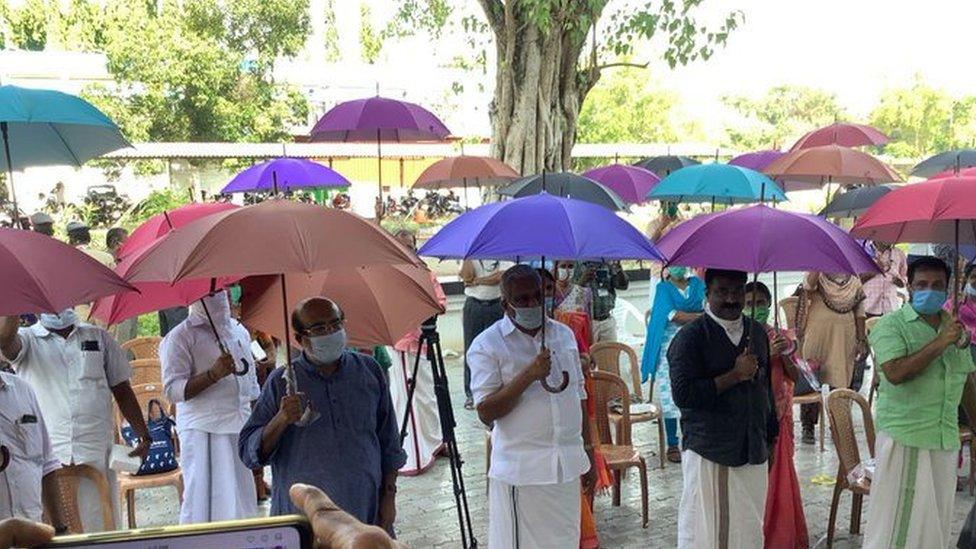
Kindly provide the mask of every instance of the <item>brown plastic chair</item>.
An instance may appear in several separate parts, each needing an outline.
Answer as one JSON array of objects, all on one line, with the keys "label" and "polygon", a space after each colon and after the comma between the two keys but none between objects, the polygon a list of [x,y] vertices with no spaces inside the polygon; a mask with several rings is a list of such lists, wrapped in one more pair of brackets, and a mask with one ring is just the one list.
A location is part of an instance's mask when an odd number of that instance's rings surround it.
[{"label": "brown plastic chair", "polygon": [[[591,375],[594,395],[589,396],[594,399],[596,414],[595,422],[599,438],[598,447],[614,477],[613,494],[613,506],[620,506],[621,500],[620,492],[621,474],[629,468],[637,468],[640,475],[640,481],[642,512],[642,528],[648,528],[648,493],[647,470],[645,459],[631,443],[630,396],[626,383],[618,376],[608,372],[594,371]],[[619,398],[623,405],[618,440],[614,442],[611,433],[610,406],[613,400]]]},{"label": "brown plastic chair", "polygon": [[[628,345],[617,342],[601,342],[592,346],[590,350],[590,357],[596,366],[597,370],[610,373],[624,378],[620,371],[620,361],[621,355],[626,355],[630,364],[630,375],[633,385],[632,394],[636,403],[648,404],[651,408],[647,412],[636,413],[632,412],[630,416],[631,424],[656,421],[658,429],[659,455],[661,469],[665,468],[665,454],[666,447],[663,414],[659,406],[652,402],[653,384],[649,390],[649,394],[646,400],[642,396],[640,364],[635,351]],[[616,425],[616,437],[620,440],[620,425],[622,421],[622,414],[610,412],[610,420]]]},{"label": "brown plastic chair", "polygon": [[112,531],[116,529],[115,518],[115,512],[111,499],[110,487],[106,477],[101,471],[90,465],[80,464],[78,465],[65,465],[55,471],[58,481],[59,491],[58,495],[65,524],[70,534],[80,534],[85,533],[81,519],[78,504],[78,490],[81,479],[87,479],[95,484],[99,494],[99,503],[101,508],[104,531]]},{"label": "brown plastic chair", "polygon": [[163,338],[156,336],[148,336],[135,338],[121,344],[122,349],[131,353],[134,359],[146,359],[150,358],[159,359],[159,344]]},{"label": "brown plastic chair", "polygon": [[867,446],[870,458],[875,458],[875,433],[872,415],[867,400],[860,394],[849,389],[835,389],[828,395],[827,404],[832,436],[839,460],[838,471],[831,503],[827,535],[827,548],[832,547],[832,543],[840,497],[845,490],[851,491],[853,499],[852,503],[850,529],[851,534],[860,534],[861,513],[864,496],[870,493],[870,481],[851,485],[847,478],[849,472],[862,461],[853,423],[852,407],[854,402],[861,407]]},{"label": "brown plastic chair", "polygon": [[787,329],[793,330],[795,329],[797,308],[799,304],[799,297],[795,296],[790,296],[784,298],[779,301],[779,306],[783,311]]},{"label": "brown plastic chair", "polygon": [[[119,472],[117,478],[120,501],[125,503],[127,511],[128,528],[136,528],[135,511],[135,490],[167,486],[173,486],[177,491],[181,503],[183,499],[183,481],[181,468],[178,467],[172,471],[148,475],[135,475]],[[171,410],[172,406],[162,393],[162,383],[150,383],[132,386],[141,410],[146,410],[150,400],[157,399],[165,410]],[[116,438],[120,437],[118,433],[124,420],[117,406],[115,406],[115,414]],[[174,446],[178,455],[179,447],[175,439]]]},{"label": "brown plastic chair", "polygon": [[145,359],[137,359],[130,361],[130,366],[132,370],[132,374],[129,381],[131,385],[154,384],[158,385],[162,383],[161,374],[161,367],[159,359],[153,358],[147,358]]}]

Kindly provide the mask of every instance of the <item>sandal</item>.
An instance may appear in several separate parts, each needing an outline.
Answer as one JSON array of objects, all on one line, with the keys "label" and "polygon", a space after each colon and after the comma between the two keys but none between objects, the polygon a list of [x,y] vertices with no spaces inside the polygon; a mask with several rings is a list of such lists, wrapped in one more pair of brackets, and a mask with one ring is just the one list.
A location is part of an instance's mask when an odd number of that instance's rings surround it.
[{"label": "sandal", "polygon": [[672,446],[667,448],[666,455],[667,460],[672,463],[682,463],[680,448]]}]

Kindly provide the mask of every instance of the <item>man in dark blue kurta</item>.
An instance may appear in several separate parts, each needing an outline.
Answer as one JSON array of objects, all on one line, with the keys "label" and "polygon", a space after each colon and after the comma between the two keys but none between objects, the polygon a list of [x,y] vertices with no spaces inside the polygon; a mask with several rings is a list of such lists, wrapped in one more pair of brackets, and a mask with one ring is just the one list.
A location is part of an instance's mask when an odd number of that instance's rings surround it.
[{"label": "man in dark blue kurta", "polygon": [[[406,458],[399,441],[395,415],[386,381],[379,365],[370,357],[346,350],[343,314],[335,304],[323,298],[313,298],[299,304],[292,316],[292,325],[304,351],[294,363],[297,386],[304,398],[297,395],[285,396],[284,369],[277,369],[269,377],[251,416],[241,431],[239,442],[240,457],[249,469],[271,464],[273,475],[271,514],[276,515],[300,512],[289,502],[288,489],[295,482],[321,487],[343,510],[365,523],[378,525],[391,532],[395,514],[396,475]],[[304,401],[309,403],[315,419],[304,426],[294,425],[302,418]]]}]

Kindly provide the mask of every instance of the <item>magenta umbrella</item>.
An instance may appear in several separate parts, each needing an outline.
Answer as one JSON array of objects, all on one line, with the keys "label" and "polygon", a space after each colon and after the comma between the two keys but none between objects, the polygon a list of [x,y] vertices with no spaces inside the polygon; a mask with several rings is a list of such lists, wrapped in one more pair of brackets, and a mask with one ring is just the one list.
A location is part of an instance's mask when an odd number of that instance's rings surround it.
[{"label": "magenta umbrella", "polygon": [[613,164],[608,166],[592,169],[582,174],[583,176],[598,182],[614,191],[628,204],[640,204],[647,201],[647,195],[660,180],[658,176],[649,170],[640,167],[620,164]]},{"label": "magenta umbrella", "polygon": [[104,296],[130,291],[135,289],[109,269],[80,250],[40,233],[4,228],[0,228],[0,309],[0,315],[5,316],[44,312],[58,312],[81,303],[87,303]]},{"label": "magenta umbrella", "polygon": [[377,96],[368,98],[349,101],[338,104],[322,116],[311,131],[311,140],[317,142],[370,142],[375,140],[377,148],[379,199],[383,200],[382,181],[382,142],[407,142],[440,141],[450,135],[450,131],[437,116],[417,104]]},{"label": "magenta umbrella", "polygon": [[757,171],[761,171],[774,161],[786,153],[776,150],[760,150],[739,155],[730,160],[728,164],[746,168]]}]

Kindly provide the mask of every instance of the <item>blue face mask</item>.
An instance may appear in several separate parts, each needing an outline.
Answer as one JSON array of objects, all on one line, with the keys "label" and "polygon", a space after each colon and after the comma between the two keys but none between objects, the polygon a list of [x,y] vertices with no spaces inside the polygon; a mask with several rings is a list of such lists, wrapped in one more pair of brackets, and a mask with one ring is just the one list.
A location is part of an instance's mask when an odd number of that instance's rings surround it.
[{"label": "blue face mask", "polygon": [[513,307],[515,324],[526,330],[534,330],[541,327],[543,320],[543,312],[541,307],[537,306],[531,307]]},{"label": "blue face mask", "polygon": [[58,314],[51,314],[45,313],[39,315],[39,322],[46,330],[64,330],[70,328],[76,324],[78,319],[75,311],[69,308],[64,310]]},{"label": "blue face mask", "polygon": [[545,309],[547,313],[549,313],[553,312],[554,306],[554,298],[552,297],[546,297],[545,300]]},{"label": "blue face mask", "polygon": [[912,306],[918,314],[927,315],[933,315],[939,312],[942,308],[948,296],[947,292],[943,290],[933,290],[927,289],[925,290],[917,290],[912,293]]},{"label": "blue face mask", "polygon": [[310,357],[320,364],[331,364],[338,360],[341,356],[346,347],[346,334],[344,329],[340,329],[333,333],[325,335],[309,337],[310,349],[305,349]]}]

